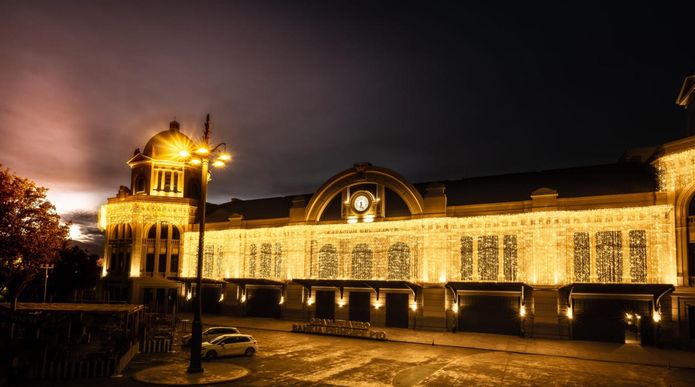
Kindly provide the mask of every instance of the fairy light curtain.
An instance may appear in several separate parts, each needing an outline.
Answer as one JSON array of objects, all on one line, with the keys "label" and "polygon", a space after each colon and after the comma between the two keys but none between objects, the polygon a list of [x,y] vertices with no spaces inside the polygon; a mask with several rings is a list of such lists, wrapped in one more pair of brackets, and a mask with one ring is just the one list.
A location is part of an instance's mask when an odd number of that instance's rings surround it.
[{"label": "fairy light curtain", "polygon": [[[295,278],[353,279],[403,279],[421,282],[472,281],[521,281],[533,284],[559,284],[575,282],[606,282],[675,283],[675,237],[673,208],[667,204],[635,208],[603,209],[580,211],[558,211],[459,218],[436,218],[353,224],[305,225],[266,228],[217,230],[206,232],[206,244],[214,245],[217,267],[212,274],[223,278],[268,276],[272,279],[285,280]],[[197,241],[197,232],[186,232],[183,239],[182,275],[195,276]]]},{"label": "fairy light curtain", "polygon": [[397,242],[389,247],[388,254],[388,280],[405,280],[409,279],[410,273],[410,249],[404,242]]}]

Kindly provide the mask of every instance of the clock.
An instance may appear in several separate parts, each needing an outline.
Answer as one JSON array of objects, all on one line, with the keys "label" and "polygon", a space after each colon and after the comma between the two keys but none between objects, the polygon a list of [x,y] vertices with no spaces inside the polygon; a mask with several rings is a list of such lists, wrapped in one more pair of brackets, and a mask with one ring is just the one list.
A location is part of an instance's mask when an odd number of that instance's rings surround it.
[{"label": "clock", "polygon": [[359,213],[364,212],[370,208],[371,204],[371,198],[367,194],[363,193],[358,193],[353,197],[352,204],[353,210]]}]

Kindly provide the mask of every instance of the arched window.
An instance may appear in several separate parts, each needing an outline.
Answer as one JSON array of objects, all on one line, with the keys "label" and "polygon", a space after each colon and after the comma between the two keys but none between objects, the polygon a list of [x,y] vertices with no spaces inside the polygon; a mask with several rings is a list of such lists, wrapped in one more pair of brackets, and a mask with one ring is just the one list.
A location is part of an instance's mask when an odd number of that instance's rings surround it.
[{"label": "arched window", "polygon": [[148,234],[147,238],[150,239],[156,239],[157,229],[157,224],[155,224],[151,226],[148,232]]},{"label": "arched window", "polygon": [[172,234],[171,239],[174,240],[180,240],[180,232],[177,226],[172,226]]},{"label": "arched window", "polygon": [[170,226],[165,223],[163,223],[161,224],[160,233],[160,239],[163,240],[167,240],[169,235],[169,230]]},{"label": "arched window", "polygon": [[132,227],[128,224],[118,224],[113,226],[111,233],[111,237],[109,241],[110,249],[110,255],[108,265],[108,271],[109,275],[119,276],[127,274],[130,268],[130,263],[132,244]]},{"label": "arched window", "polygon": [[406,280],[410,278],[410,249],[404,242],[397,242],[389,247],[388,252],[388,279],[393,280]]},{"label": "arched window", "polygon": [[332,244],[327,244],[322,246],[319,252],[318,262],[319,270],[319,278],[326,279],[332,279],[337,277],[338,261],[338,256],[336,248]]},{"label": "arched window", "polygon": [[357,244],[353,250],[352,255],[352,277],[355,279],[372,279],[373,254],[372,251],[367,244]]}]

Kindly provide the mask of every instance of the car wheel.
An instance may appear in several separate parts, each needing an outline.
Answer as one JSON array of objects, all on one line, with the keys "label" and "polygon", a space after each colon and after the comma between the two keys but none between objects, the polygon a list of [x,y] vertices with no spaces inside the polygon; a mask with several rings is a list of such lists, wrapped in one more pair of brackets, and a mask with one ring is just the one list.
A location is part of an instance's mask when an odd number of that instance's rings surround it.
[{"label": "car wheel", "polygon": [[245,354],[247,356],[253,356],[255,352],[255,349],[251,347],[250,347],[246,349]]},{"label": "car wheel", "polygon": [[215,351],[210,351],[206,353],[205,358],[208,360],[215,360],[213,359],[217,358],[217,352]]}]

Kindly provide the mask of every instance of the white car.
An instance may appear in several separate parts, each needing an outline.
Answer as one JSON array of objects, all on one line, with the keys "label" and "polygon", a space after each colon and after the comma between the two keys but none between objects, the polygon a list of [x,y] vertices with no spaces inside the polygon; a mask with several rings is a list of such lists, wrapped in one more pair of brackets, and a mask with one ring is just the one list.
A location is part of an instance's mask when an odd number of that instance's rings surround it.
[{"label": "white car", "polygon": [[[228,334],[238,334],[240,333],[238,329],[234,327],[212,327],[205,329],[202,333],[202,342],[210,341],[221,335]],[[192,336],[191,334],[187,334],[182,336],[182,345],[185,346],[192,344],[190,342]]]},{"label": "white car", "polygon": [[211,360],[221,356],[236,355],[240,355],[253,356],[258,350],[257,342],[252,336],[243,334],[225,334],[214,339],[209,342],[204,342],[202,345],[202,349],[201,356],[208,360]]}]

